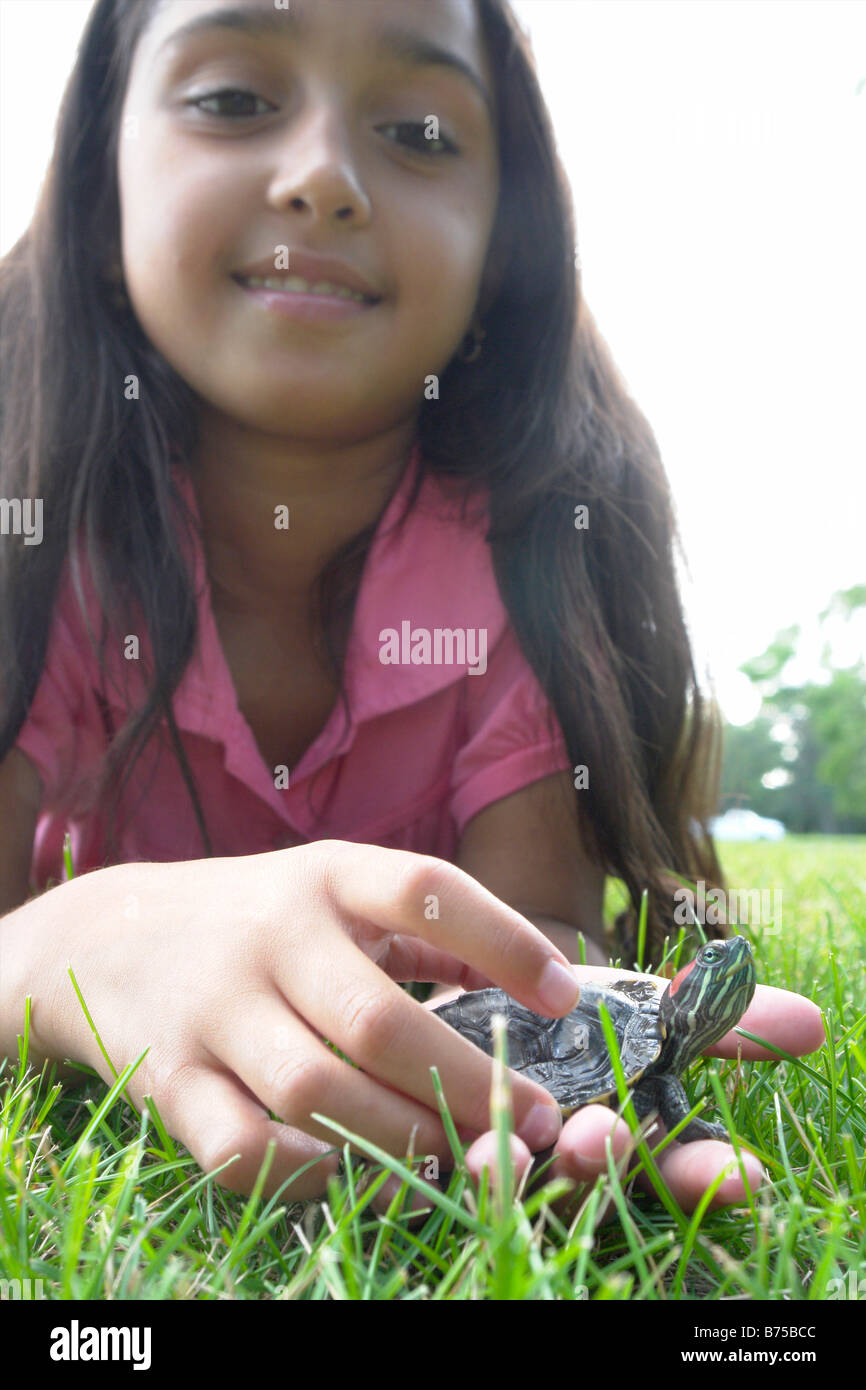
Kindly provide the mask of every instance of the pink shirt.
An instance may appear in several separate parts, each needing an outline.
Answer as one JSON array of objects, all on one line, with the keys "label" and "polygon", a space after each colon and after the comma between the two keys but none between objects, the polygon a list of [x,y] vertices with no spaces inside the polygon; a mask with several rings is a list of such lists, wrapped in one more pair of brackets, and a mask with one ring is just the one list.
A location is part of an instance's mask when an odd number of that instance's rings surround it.
[{"label": "pink shirt", "polygon": [[[346,724],[341,700],[290,775],[290,786],[279,789],[241,712],[214,620],[203,552],[197,543],[195,559],[200,641],[174,696],[173,707],[216,856],[247,855],[329,837],[371,843],[454,859],[465,824],[482,808],[570,764],[561,730],[519,646],[498,592],[485,535],[486,507],[461,521],[458,507],[429,476],[405,524],[391,529],[403,512],[418,463],[417,444],[408,467],[379,523],[360,583],[344,670],[351,717]],[[38,890],[64,878],[61,841],[69,828],[76,876],[105,863],[103,811],[88,805],[88,788],[108,738],[97,696],[99,674],[71,583],[68,557],[63,569],[41,681],[16,745],[33,761],[44,785],[30,877]],[[112,862],[193,860],[205,854],[191,801],[169,742],[154,734],[143,751],[120,801],[124,821],[132,811]],[[106,643],[108,701],[115,730],[128,717],[123,686],[140,701],[145,687],[138,662],[124,659],[122,642]],[[98,633],[98,605],[87,565],[83,560],[84,593]],[[468,643],[465,653],[436,636],[436,629],[462,630]],[[177,477],[197,517],[196,493],[180,469]],[[383,664],[384,650],[396,660]]]}]

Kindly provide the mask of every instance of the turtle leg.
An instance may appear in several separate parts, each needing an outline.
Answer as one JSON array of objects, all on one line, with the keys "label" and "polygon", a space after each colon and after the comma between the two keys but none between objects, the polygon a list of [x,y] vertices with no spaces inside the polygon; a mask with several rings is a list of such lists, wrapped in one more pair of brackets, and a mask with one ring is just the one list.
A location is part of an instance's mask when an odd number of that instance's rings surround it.
[{"label": "turtle leg", "polygon": [[[657,1088],[659,1109],[663,1120],[669,1130],[681,1121],[690,1111],[692,1107],[680,1079],[671,1073],[654,1078]],[[677,1137],[678,1142],[687,1143],[703,1139],[718,1139],[729,1143],[730,1137],[727,1130],[723,1125],[695,1117]]]},{"label": "turtle leg", "polygon": [[[661,1101],[655,1078],[642,1078],[632,1089],[631,1095],[638,1121],[642,1121],[653,1112],[661,1116]],[[651,1128],[647,1136],[651,1143],[657,1142],[657,1137]]]}]

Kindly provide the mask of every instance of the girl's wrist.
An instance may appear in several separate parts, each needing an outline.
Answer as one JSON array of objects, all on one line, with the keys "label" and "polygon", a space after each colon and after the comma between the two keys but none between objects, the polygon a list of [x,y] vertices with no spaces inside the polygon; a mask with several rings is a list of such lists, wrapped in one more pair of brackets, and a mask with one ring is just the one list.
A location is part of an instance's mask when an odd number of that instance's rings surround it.
[{"label": "girl's wrist", "polygon": [[41,977],[40,964],[42,952],[39,946],[38,920],[44,913],[43,897],[39,896],[0,917],[0,1056],[18,1061],[18,1037],[25,1033],[26,997],[31,995],[30,1055],[35,1065],[40,1066],[47,1056],[37,1039],[34,1021],[37,999],[41,992]]},{"label": "girl's wrist", "polygon": [[[70,898],[80,896],[80,882],[73,880],[51,888],[0,918],[0,1055],[18,1061],[18,1037],[25,1034],[26,998],[31,997],[28,1059],[37,1069],[47,1060],[59,1061],[69,1055],[60,1035],[57,1016],[59,972],[62,968],[61,954],[69,927],[79,907]],[[64,1076],[73,1074],[62,1066],[59,1075]]]}]

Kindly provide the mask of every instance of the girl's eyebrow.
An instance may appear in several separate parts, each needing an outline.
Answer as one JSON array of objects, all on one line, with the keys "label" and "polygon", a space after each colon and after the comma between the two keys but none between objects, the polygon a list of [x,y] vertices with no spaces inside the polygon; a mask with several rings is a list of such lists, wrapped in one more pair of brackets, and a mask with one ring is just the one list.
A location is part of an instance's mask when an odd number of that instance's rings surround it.
[{"label": "girl's eyebrow", "polygon": [[[217,10],[198,16],[171,33],[159,48],[158,55],[203,33],[226,30],[259,40],[278,38],[298,40],[307,32],[307,26],[301,17],[291,11],[243,8]],[[413,31],[400,27],[386,26],[375,33],[374,42],[378,50],[409,65],[447,67],[467,80],[481,97],[493,118],[492,98],[483,80],[470,63],[454,52]]]}]

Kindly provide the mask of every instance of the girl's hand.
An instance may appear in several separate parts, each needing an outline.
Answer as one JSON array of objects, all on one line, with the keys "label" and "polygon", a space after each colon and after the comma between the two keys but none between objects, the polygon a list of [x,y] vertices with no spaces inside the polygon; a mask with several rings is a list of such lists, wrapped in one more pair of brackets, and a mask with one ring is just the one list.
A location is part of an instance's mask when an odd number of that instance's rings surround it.
[{"label": "girl's hand", "polygon": [[[317,1111],[397,1155],[404,1155],[414,1134],[414,1153],[451,1163],[451,1152],[440,1121],[429,1066],[437,1065],[457,1123],[470,1139],[488,1128],[492,1060],[399,988],[395,981],[432,980],[476,988],[496,983],[529,1007],[563,1015],[574,1005],[576,992],[567,960],[538,929],[455,866],[430,856],[334,840],[252,856],[112,866],[59,886],[40,946],[50,988],[34,990],[33,1051],[88,1063],[109,1083],[114,1080],[82,1013],[66,968],[71,968],[117,1074],[149,1047],[127,1090],[137,1107],[151,1094],[170,1133],[186,1145],[206,1172],[241,1154],[218,1178],[223,1185],[248,1194],[272,1138],[276,1153],[264,1190],[269,1196],[296,1170],[344,1141],[310,1116]],[[530,1150],[553,1143],[561,1127],[558,1107],[541,1085],[516,1077],[512,1088],[517,1130]],[[338,1162],[331,1154],[285,1189],[289,1202],[318,1194]],[[361,1067],[358,1071],[327,1047],[326,1038]]]},{"label": "girl's hand", "polygon": [[[554,1147],[554,1161],[545,1174],[545,1180],[562,1177],[581,1185],[594,1182],[599,1173],[607,1173],[606,1139],[610,1137],[614,1162],[624,1158],[636,1147],[627,1122],[601,1103],[584,1107],[568,1118]],[[682,1144],[674,1141],[655,1160],[663,1178],[682,1210],[692,1212],[709,1186],[726,1167],[734,1165],[709,1204],[711,1209],[745,1201],[746,1193],[733,1145],[712,1139]],[[760,984],[739,1025],[794,1055],[809,1054],[823,1045],[826,1036],[819,1007],[796,993]],[[744,1059],[776,1060],[768,1050],[741,1037],[733,1029],[704,1054],[735,1059],[739,1051]],[[496,1136],[490,1129],[467,1150],[467,1167],[477,1181],[484,1166],[496,1173]],[[759,1160],[741,1144],[743,1164],[752,1193],[767,1179]],[[533,1156],[517,1135],[511,1139],[517,1179],[529,1167]],[[606,978],[628,973],[609,968],[572,965],[577,980]],[[648,1139],[652,1148],[667,1133],[661,1119]],[[646,1173],[636,1180],[643,1191],[654,1192]],[[664,989],[670,981],[660,977],[651,977]]]}]

